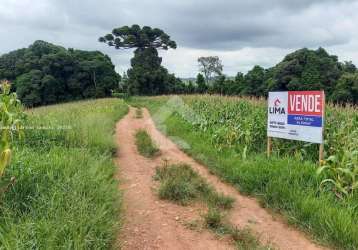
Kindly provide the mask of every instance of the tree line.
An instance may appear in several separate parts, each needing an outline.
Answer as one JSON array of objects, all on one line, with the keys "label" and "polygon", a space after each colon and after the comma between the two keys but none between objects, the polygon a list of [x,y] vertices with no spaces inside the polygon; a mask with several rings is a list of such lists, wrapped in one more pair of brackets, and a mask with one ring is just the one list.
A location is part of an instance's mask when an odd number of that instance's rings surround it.
[{"label": "tree line", "polygon": [[115,67],[108,56],[98,51],[85,51],[65,48],[42,41],[36,41],[27,48],[13,51],[0,57],[0,79],[6,79],[12,82],[11,87],[26,106],[35,106],[88,98],[93,98],[109,96],[115,93],[123,93],[130,95],[190,94],[197,93],[248,96],[267,96],[269,91],[305,90],[325,90],[328,100],[340,103],[358,103],[358,72],[356,66],[351,62],[339,62],[337,56],[330,55],[322,48],[312,50],[304,48],[287,55],[283,60],[275,66],[267,69],[257,65],[245,74],[238,72],[234,78],[223,75],[223,65],[219,58],[214,56],[198,58],[199,72],[195,81],[183,81],[170,72],[162,65],[162,58],[158,55],[158,50],[176,49],[178,44],[166,33],[160,29],[147,26],[132,25],[119,27],[98,39],[102,43],[119,50],[124,49],[134,49],[134,55],[131,61],[131,68],[121,76],[115,71]]},{"label": "tree line", "polygon": [[[308,90],[324,90],[329,101],[341,103],[358,103],[358,72],[356,66],[351,62],[339,62],[337,56],[330,55],[322,48],[315,50],[305,48],[296,51],[286,56],[282,61],[272,68],[266,69],[257,65],[245,74],[238,72],[236,76],[231,78],[222,74],[222,66],[219,58],[212,57],[206,60],[207,64],[201,62],[206,58],[198,58],[200,74],[198,74],[195,82],[191,81],[187,84],[185,92],[190,93],[214,93],[226,95],[254,96],[258,97],[267,95],[269,91]],[[212,74],[217,75],[214,77],[207,77],[208,67]],[[207,63],[211,60],[212,63],[209,67]]]},{"label": "tree line", "polygon": [[287,55],[282,61],[272,68],[266,69],[257,65],[245,74],[238,72],[235,77],[228,77],[222,74],[223,66],[219,58],[211,56],[198,58],[199,72],[195,81],[183,82],[165,69],[161,64],[161,59],[158,55],[158,49],[174,49],[178,46],[164,31],[146,26],[133,25],[117,28],[98,40],[118,49],[135,48],[134,56],[130,63],[132,67],[123,78],[121,86],[123,92],[133,95],[152,95],[176,93],[213,93],[225,95],[259,96],[267,96],[269,91],[306,90],[324,90],[328,100],[341,103],[358,103],[358,72],[356,66],[351,62],[339,62],[337,56],[330,55],[322,48],[315,50],[304,48]]},{"label": "tree line", "polygon": [[6,79],[12,82],[11,86],[12,90],[16,92],[20,100],[27,106],[36,106],[68,101],[100,97],[110,96],[112,90],[117,89],[121,78],[116,72],[110,58],[102,53],[97,51],[85,51],[72,49],[68,49],[43,41],[36,41],[27,48],[15,50],[0,57],[0,79]]}]

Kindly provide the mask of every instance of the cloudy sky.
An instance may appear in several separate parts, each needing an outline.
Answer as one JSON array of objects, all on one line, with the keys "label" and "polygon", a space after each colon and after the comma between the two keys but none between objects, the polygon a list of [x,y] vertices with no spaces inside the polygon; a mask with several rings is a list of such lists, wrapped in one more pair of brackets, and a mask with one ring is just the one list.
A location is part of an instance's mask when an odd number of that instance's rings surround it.
[{"label": "cloudy sky", "polygon": [[197,60],[198,56],[218,55],[224,64],[224,74],[233,75],[238,71],[246,72],[256,64],[266,67],[274,66],[288,53],[302,47],[315,48],[320,46],[339,56],[340,60],[348,60],[358,64],[358,0],[192,0],[27,0],[0,0],[0,54],[22,47],[26,47],[36,40],[44,40],[67,47],[89,50],[99,50],[110,55],[118,72],[122,72],[128,68],[133,51],[116,50],[97,42],[98,37],[110,32],[115,27],[136,24],[161,28],[171,36],[178,44],[178,49],[160,52],[165,66],[180,77],[194,77],[198,69]]}]

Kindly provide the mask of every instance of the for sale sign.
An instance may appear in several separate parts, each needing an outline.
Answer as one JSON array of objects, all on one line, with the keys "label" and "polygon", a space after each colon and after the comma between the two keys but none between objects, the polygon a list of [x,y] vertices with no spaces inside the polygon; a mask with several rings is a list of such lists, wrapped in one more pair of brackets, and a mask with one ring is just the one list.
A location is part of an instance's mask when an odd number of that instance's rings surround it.
[{"label": "for sale sign", "polygon": [[276,137],[280,138],[304,141],[315,143],[323,143],[323,137],[324,113],[325,97],[323,91],[289,91],[287,92],[269,92],[268,105],[268,116],[267,133],[269,137]]}]

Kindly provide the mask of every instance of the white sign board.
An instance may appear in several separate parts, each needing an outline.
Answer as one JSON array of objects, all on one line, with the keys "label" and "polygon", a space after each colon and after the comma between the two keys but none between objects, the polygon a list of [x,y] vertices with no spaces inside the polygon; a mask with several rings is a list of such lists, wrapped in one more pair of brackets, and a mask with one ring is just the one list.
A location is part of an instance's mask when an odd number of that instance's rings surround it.
[{"label": "white sign board", "polygon": [[267,135],[269,137],[273,137],[317,143],[323,143],[324,110],[325,106],[325,99],[323,91],[289,91],[287,92],[269,92],[268,105],[268,112]]}]

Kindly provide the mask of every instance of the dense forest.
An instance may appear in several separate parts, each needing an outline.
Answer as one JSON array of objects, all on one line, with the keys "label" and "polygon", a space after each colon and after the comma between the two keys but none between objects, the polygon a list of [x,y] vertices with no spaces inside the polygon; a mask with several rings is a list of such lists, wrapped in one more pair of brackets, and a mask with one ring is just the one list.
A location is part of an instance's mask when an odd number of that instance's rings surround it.
[{"label": "dense forest", "polygon": [[42,41],[36,41],[30,47],[13,51],[0,57],[0,79],[6,79],[12,82],[12,89],[17,92],[17,95],[26,106],[34,106],[50,104],[59,102],[89,98],[103,97],[111,95],[111,90],[118,89],[118,84],[120,80],[120,76],[116,73],[110,58],[102,53],[97,51],[92,52],[72,49],[67,49]]}]

